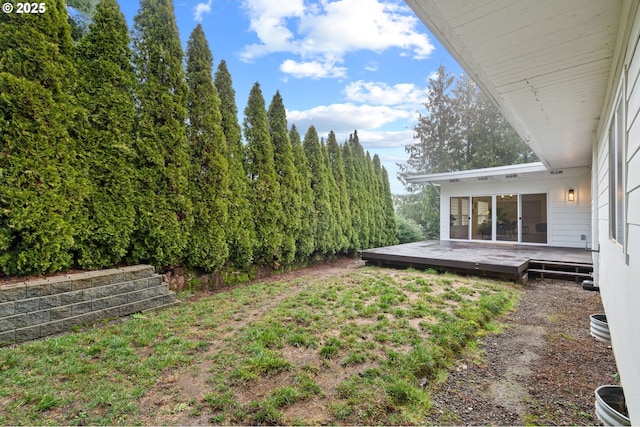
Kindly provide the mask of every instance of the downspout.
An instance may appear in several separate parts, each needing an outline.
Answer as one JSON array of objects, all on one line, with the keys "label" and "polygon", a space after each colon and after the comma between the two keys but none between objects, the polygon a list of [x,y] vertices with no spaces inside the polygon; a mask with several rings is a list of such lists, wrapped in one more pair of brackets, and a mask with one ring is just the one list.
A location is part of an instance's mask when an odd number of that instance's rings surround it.
[{"label": "downspout", "polygon": [[593,267],[593,287],[599,287],[599,265],[600,258],[599,229],[598,206],[599,197],[598,184],[599,180],[597,175],[598,173],[598,143],[595,131],[592,136],[592,155],[591,178],[591,209],[592,229],[591,248]]}]

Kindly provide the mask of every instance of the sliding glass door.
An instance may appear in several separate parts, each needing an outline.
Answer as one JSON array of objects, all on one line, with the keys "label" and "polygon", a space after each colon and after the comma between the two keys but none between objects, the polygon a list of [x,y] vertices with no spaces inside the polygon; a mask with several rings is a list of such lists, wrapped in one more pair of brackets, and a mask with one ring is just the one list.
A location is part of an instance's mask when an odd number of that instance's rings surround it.
[{"label": "sliding glass door", "polygon": [[472,226],[472,239],[477,240],[492,240],[492,221],[491,217],[492,201],[492,196],[485,196],[475,197],[472,197],[472,214],[471,218]]},{"label": "sliding glass door", "polygon": [[518,241],[518,195],[508,194],[510,195],[500,195],[496,196],[496,240],[501,241]]},{"label": "sliding glass door", "polygon": [[469,220],[470,216],[469,209],[469,197],[450,197],[450,239],[469,239]]},{"label": "sliding glass door", "polygon": [[537,194],[502,194],[485,196],[455,197],[450,197],[450,239],[503,241],[508,242],[548,244],[547,219],[547,193]]},{"label": "sliding glass door", "polygon": [[525,243],[536,243],[545,244],[548,242],[547,219],[547,194],[524,194],[521,196],[522,202],[522,213],[521,217],[522,231],[522,236],[521,241]]}]

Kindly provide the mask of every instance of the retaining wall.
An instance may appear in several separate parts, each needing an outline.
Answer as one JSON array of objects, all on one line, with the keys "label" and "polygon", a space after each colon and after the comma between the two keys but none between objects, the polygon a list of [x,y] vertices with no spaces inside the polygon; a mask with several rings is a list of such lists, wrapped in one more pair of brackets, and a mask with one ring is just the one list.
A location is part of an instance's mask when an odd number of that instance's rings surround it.
[{"label": "retaining wall", "polygon": [[163,282],[161,275],[155,273],[153,267],[148,265],[138,265],[120,268],[57,276],[0,286],[0,345],[7,345],[31,340],[53,334],[70,331],[75,327],[94,323],[101,320],[122,317],[138,312],[170,305],[175,302],[175,293],[169,291],[167,284]]}]

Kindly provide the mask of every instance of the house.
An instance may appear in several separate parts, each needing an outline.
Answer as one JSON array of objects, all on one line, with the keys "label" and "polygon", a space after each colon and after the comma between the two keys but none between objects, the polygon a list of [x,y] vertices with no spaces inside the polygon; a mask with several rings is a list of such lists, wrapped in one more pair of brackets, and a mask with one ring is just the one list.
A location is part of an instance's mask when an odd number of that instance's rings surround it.
[{"label": "house", "polygon": [[440,187],[440,240],[469,240],[580,248],[590,248],[592,240],[591,231],[591,178],[590,169],[586,167],[549,170],[542,162],[481,169],[423,175],[414,175],[408,178],[409,182],[435,185]]},{"label": "house", "polygon": [[[510,0],[406,0],[407,4],[491,99],[550,172],[587,168],[590,172],[590,190],[584,190],[584,183],[576,183],[578,203],[590,202],[590,230],[574,230],[585,238],[594,252],[594,281],[599,285],[611,334],[612,345],[632,424],[640,424],[640,334],[638,308],[640,300],[640,52],[637,48],[640,35],[640,2],[633,0],[572,0],[550,1]],[[474,202],[474,189],[459,191],[448,184],[444,194],[463,199],[448,211],[455,217],[466,208],[464,200]],[[549,242],[556,242],[553,208],[549,206],[547,226]],[[544,188],[519,191],[519,210],[526,211],[524,194],[545,194]],[[492,206],[498,206],[498,197],[511,192],[504,186],[489,194]],[[445,219],[449,236],[465,224],[457,219]],[[548,206],[561,199],[550,184],[546,193]],[[525,240],[524,224],[518,228],[518,240]],[[491,229],[491,238],[498,240],[498,229]],[[488,208],[489,197],[481,207]],[[565,238],[574,242],[573,233]]]}]

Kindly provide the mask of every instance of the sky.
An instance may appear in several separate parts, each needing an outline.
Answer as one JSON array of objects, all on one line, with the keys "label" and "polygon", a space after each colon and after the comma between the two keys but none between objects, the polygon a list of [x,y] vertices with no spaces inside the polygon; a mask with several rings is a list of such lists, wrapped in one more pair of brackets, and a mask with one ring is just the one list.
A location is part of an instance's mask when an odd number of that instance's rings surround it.
[{"label": "sky", "polygon": [[[378,154],[389,175],[392,194],[407,193],[397,178],[397,163],[404,163],[407,158],[404,147],[415,142],[413,129],[421,112],[425,113],[424,104],[430,78],[442,64],[449,73],[457,74],[463,71],[403,0],[174,0],[175,13],[184,51],[191,32],[198,23],[202,25],[214,57],[214,73],[221,59],[225,60],[233,81],[241,125],[250,90],[259,81],[267,107],[278,90],[284,101],[289,126],[295,124],[303,138],[310,125],[314,125],[320,136],[326,138],[331,129],[342,144],[354,130],[358,131],[360,143],[371,155]],[[133,20],[139,9],[139,0],[118,0],[132,30]]]}]

